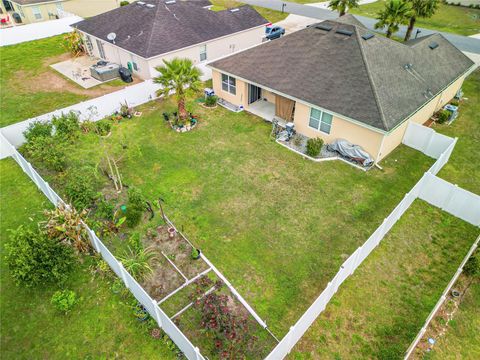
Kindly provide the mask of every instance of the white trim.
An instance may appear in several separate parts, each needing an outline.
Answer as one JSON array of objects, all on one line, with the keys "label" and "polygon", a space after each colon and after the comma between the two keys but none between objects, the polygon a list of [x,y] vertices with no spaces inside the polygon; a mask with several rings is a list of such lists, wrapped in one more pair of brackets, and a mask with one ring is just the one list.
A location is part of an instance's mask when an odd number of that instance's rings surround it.
[{"label": "white trim", "polygon": [[20,4],[16,2],[13,0],[8,0],[12,3],[14,3],[20,6],[25,7],[29,7],[46,4],[62,2],[67,1],[65,0],[53,0],[41,2],[29,4]]}]

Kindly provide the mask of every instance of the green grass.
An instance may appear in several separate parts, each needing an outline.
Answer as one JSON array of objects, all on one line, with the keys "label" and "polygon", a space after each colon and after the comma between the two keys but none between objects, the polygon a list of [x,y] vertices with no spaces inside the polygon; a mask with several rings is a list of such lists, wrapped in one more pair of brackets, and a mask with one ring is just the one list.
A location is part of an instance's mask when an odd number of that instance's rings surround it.
[{"label": "green grass", "polygon": [[[316,163],[304,160],[296,154],[269,140],[271,125],[256,117],[245,113],[232,113],[220,107],[210,111],[198,106],[193,111],[200,116],[200,125],[194,132],[179,134],[168,128],[162,118],[162,111],[172,111],[174,107],[171,101],[151,102],[141,107],[143,116],[114,126],[113,134],[105,140],[108,149],[123,144],[128,146],[117,155],[124,155],[119,169],[126,183],[140,187],[151,201],[164,197],[166,211],[177,226],[184,226],[186,234],[218,267],[267,322],[278,336],[282,336],[319,294],[336,272],[341,264],[359,245],[363,243],[432,164],[433,160],[410,148],[401,146],[383,162],[384,172],[375,169],[366,173],[341,162]],[[84,136],[67,151],[70,167],[86,163],[97,165],[103,153],[99,138],[93,133]],[[58,189],[58,177],[48,177],[49,182]]]},{"label": "green grass", "polygon": [[3,245],[8,235],[7,229],[15,228],[22,224],[33,227],[41,217],[42,210],[52,206],[11,158],[0,161],[0,197],[1,215],[0,220],[1,258],[0,264],[1,276],[0,306],[1,338],[1,346],[0,358],[5,359],[31,359],[35,358],[56,359],[72,358],[77,359],[138,358],[151,359],[155,358],[174,359],[173,353],[166,349],[162,341],[153,339],[149,334],[147,326],[138,322],[134,317],[131,309],[126,300],[112,293],[110,285],[105,279],[99,278],[93,279],[89,269],[92,259],[86,257],[83,263],[79,264],[68,280],[66,286],[77,293],[81,300],[68,315],[58,314],[50,303],[50,299],[54,291],[59,289],[55,286],[50,286],[28,289],[16,286],[13,282],[3,259]]},{"label": "green grass", "polygon": [[477,279],[469,288],[465,294],[457,313],[455,314],[454,319],[450,322],[445,335],[438,340],[433,349],[430,355],[425,358],[434,360],[447,359],[476,359],[480,358],[480,338],[478,334],[480,327],[480,310],[479,306],[480,298],[480,283]]},{"label": "green grass", "polygon": [[[273,10],[268,8],[257,6],[253,6],[254,9],[267,20],[272,23],[275,23],[284,19],[289,15],[287,12],[283,13],[281,11]],[[211,2],[213,5],[211,9],[213,11],[221,11],[230,8],[237,7],[243,5],[243,3],[230,0],[212,0]]]},{"label": "green grass", "polygon": [[452,137],[459,137],[453,153],[449,161],[439,173],[440,177],[465,189],[471,191],[480,195],[480,170],[478,152],[480,148],[480,70],[477,70],[465,81],[463,87],[465,100],[460,103],[459,110],[459,117],[450,125],[435,125],[434,129],[439,132]]},{"label": "green grass", "polygon": [[[480,9],[472,9],[464,7],[448,5],[440,3],[437,11],[431,18],[425,19],[418,19],[416,23],[416,27],[420,27],[463,35],[472,35],[480,33]],[[382,0],[376,2],[364,5],[350,10],[352,14],[362,15],[367,17],[376,18],[378,12],[384,9],[384,1]]]},{"label": "green grass", "polygon": [[420,200],[416,200],[380,244],[350,278],[341,287],[331,302],[298,344],[291,356],[292,359],[329,358],[344,359],[360,358],[371,359],[397,359],[401,358],[419,330],[474,241],[478,235],[479,229]]}]

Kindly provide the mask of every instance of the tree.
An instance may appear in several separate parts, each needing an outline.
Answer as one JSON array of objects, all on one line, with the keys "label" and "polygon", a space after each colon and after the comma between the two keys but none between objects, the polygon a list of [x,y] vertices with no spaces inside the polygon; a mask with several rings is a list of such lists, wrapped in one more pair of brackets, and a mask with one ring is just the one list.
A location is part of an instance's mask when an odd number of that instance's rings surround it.
[{"label": "tree", "polygon": [[439,5],[437,0],[408,0],[411,4],[412,8],[412,13],[404,40],[407,41],[410,39],[415,23],[417,18],[429,18],[433,16]]},{"label": "tree", "polygon": [[378,22],[374,25],[376,29],[380,28],[387,27],[386,37],[390,39],[392,35],[399,30],[399,25],[403,25],[407,24],[409,20],[412,13],[411,4],[403,0],[388,0],[385,5],[384,10],[378,13],[377,18]]},{"label": "tree", "polygon": [[335,11],[339,11],[339,16],[344,16],[347,11],[349,8],[359,7],[358,0],[331,0],[328,7]]},{"label": "tree", "polygon": [[198,91],[201,83],[200,78],[202,73],[199,69],[195,67],[190,59],[185,59],[175,58],[171,61],[163,60],[164,65],[155,68],[161,74],[154,78],[154,82],[159,84],[163,87],[156,93],[160,96],[168,97],[171,92],[175,92],[176,99],[178,104],[178,114],[181,121],[185,121],[188,115],[185,106],[185,102],[187,90]]}]

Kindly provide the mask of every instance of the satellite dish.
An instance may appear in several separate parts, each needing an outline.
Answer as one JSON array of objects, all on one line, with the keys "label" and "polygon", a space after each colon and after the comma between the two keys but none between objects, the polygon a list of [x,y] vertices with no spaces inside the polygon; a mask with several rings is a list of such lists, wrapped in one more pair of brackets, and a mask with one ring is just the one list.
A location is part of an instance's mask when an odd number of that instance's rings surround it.
[{"label": "satellite dish", "polygon": [[112,32],[111,34],[110,32],[107,36],[107,38],[110,42],[111,40],[115,45],[115,42],[116,34]]}]

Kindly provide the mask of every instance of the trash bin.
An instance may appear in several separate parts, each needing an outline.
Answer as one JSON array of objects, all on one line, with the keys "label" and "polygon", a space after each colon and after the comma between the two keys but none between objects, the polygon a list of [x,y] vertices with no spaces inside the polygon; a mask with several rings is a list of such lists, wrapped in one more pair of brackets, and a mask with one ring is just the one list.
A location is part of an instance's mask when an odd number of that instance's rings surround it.
[{"label": "trash bin", "polygon": [[13,20],[14,18],[15,23],[22,23],[22,20],[20,14],[19,14],[15,12],[12,15]]},{"label": "trash bin", "polygon": [[121,67],[119,70],[119,72],[121,79],[125,82],[129,83],[133,81],[132,75],[129,69],[125,68],[126,67]]}]

